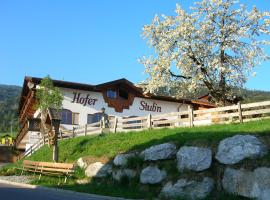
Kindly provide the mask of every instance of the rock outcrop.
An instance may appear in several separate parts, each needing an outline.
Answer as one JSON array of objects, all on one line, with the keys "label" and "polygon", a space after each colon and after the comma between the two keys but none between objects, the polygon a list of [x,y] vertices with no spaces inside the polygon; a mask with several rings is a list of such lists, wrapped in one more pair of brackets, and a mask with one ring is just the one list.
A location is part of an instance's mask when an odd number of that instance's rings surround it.
[{"label": "rock outcrop", "polygon": [[[245,166],[240,163],[243,159],[261,157],[267,153],[267,147],[257,137],[250,135],[237,135],[220,141],[215,158],[219,161],[212,165],[213,155],[211,148],[191,146],[183,146],[177,151],[176,145],[169,143],[165,143],[148,148],[141,152],[122,154],[117,155],[114,159],[112,164],[105,164],[98,162],[88,165],[86,160],[82,158],[77,160],[77,165],[85,170],[85,175],[88,177],[109,178],[124,183],[127,179],[138,182],[138,184],[145,184],[156,185],[157,190],[161,188],[160,197],[168,199],[204,199],[214,190],[215,181],[211,178],[215,178],[218,190],[223,190],[229,193],[249,198],[254,198],[258,200],[270,200],[270,168],[260,167],[252,171],[241,169],[231,169],[232,165],[239,163],[236,167]],[[264,165],[264,158],[253,165],[248,159],[247,162],[252,167]],[[194,177],[187,179],[184,173],[189,170]],[[90,180],[86,178],[82,180],[77,181],[78,184],[86,184]],[[137,159],[131,160],[132,162],[128,163],[129,159],[133,157]],[[173,180],[177,176],[179,181],[173,182]],[[231,165],[226,167],[225,173],[224,171],[224,165]],[[177,168],[180,173],[177,173]]]},{"label": "rock outcrop", "polygon": [[270,168],[266,168],[262,167],[263,168],[258,168],[253,171],[242,170],[238,170],[229,168],[226,169],[224,175],[222,182],[223,187],[228,193],[235,194],[246,197],[251,198],[255,198],[261,200],[269,200],[270,196]]},{"label": "rock outcrop", "polygon": [[161,192],[160,196],[163,197],[170,199],[175,198],[181,198],[194,200],[198,199],[202,199],[208,196],[211,191],[213,190],[214,186],[214,180],[210,178],[206,177],[200,182],[191,180],[184,179],[180,179],[174,184],[172,184],[172,182],[167,183],[163,188]]},{"label": "rock outcrop", "polygon": [[211,166],[212,160],[212,152],[209,148],[191,147],[185,146],[181,148],[180,149],[177,154],[177,167],[181,172],[186,169],[188,170],[197,171],[202,171],[209,168]]},{"label": "rock outcrop", "polygon": [[88,177],[95,177],[102,178],[107,176],[111,174],[112,172],[112,165],[108,164],[104,164],[100,162],[96,162],[96,163],[91,164],[87,167],[85,171],[85,175]]},{"label": "rock outcrop", "polygon": [[137,154],[133,153],[128,153],[130,154],[120,154],[115,157],[113,161],[114,165],[117,166],[126,166],[129,158],[133,157]]},{"label": "rock outcrop", "polygon": [[82,159],[84,158],[79,158],[77,161],[77,166],[78,166],[82,169],[86,169],[87,168],[87,164],[86,160]]},{"label": "rock outcrop", "polygon": [[224,164],[228,164],[230,165],[235,164],[246,158],[253,158],[265,155],[267,151],[265,145],[263,145],[261,141],[256,137],[251,135],[238,135],[225,139],[220,142],[218,147],[218,151],[216,155],[216,159],[221,163]]},{"label": "rock outcrop", "polygon": [[135,177],[136,175],[136,171],[131,169],[118,169],[120,170],[116,170],[112,172],[112,176],[114,180],[119,181],[123,178],[126,177],[129,179],[131,179]]},{"label": "rock outcrop", "polygon": [[140,182],[143,184],[157,184],[163,181],[163,180],[166,176],[166,172],[162,170],[161,170],[156,166],[150,166],[143,169],[140,175]]},{"label": "rock outcrop", "polygon": [[163,143],[165,144],[156,145],[144,150],[141,154],[145,161],[153,161],[162,160],[171,159],[175,157],[177,150],[176,146],[174,144],[168,143]]}]

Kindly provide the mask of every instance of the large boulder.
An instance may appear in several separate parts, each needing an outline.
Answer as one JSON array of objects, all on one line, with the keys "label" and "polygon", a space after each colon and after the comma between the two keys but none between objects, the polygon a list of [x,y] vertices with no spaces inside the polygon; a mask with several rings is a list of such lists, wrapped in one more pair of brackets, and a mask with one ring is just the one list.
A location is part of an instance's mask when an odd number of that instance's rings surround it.
[{"label": "large boulder", "polygon": [[141,173],[140,176],[140,182],[143,184],[157,184],[163,181],[166,176],[166,172],[162,170],[161,170],[156,166],[147,166],[149,167],[144,168]]},{"label": "large boulder", "polygon": [[108,164],[104,164],[100,162],[96,162],[96,163],[91,164],[87,167],[85,171],[85,175],[88,177],[95,177],[102,178],[107,176],[111,174],[112,172],[112,165]]},{"label": "large boulder", "polygon": [[163,143],[165,144],[156,145],[146,149],[141,153],[141,155],[144,159],[146,161],[153,161],[160,160],[171,159],[175,157],[177,150],[175,145],[170,143]]},{"label": "large boulder", "polygon": [[214,186],[214,180],[210,178],[206,177],[200,182],[194,180],[180,179],[174,184],[172,184],[172,182],[167,183],[163,188],[161,192],[160,196],[168,199],[181,198],[194,200],[197,199],[203,199],[208,196],[211,191],[213,190]]},{"label": "large boulder", "polygon": [[83,158],[79,158],[77,161],[77,166],[78,166],[82,169],[86,169],[87,167],[87,161]]},{"label": "large boulder", "polygon": [[120,170],[116,170],[112,172],[112,176],[114,180],[119,181],[123,178],[126,177],[129,179],[131,179],[135,177],[136,175],[136,171],[131,169],[118,169]]},{"label": "large boulder", "polygon": [[120,154],[115,157],[113,161],[114,165],[117,166],[126,166],[129,158],[133,157],[137,154],[133,153],[128,153],[130,154]]},{"label": "large boulder", "polygon": [[188,170],[197,171],[202,171],[209,168],[211,166],[212,160],[212,153],[211,149],[208,148],[192,147],[185,146],[181,148],[180,149],[177,153],[177,166],[179,170],[181,172],[186,169]]},{"label": "large boulder", "polygon": [[238,135],[225,139],[220,142],[218,147],[218,151],[215,158],[221,163],[224,164],[228,164],[230,165],[235,164],[246,158],[253,158],[265,155],[267,153],[267,149],[265,145],[256,137],[251,135]]},{"label": "large boulder", "polygon": [[239,170],[228,168],[226,168],[222,182],[223,188],[229,193],[238,195],[250,198],[255,198],[261,200],[269,200],[270,194],[270,168],[266,168],[262,167],[263,168],[258,168],[253,171],[254,172],[241,169]]}]

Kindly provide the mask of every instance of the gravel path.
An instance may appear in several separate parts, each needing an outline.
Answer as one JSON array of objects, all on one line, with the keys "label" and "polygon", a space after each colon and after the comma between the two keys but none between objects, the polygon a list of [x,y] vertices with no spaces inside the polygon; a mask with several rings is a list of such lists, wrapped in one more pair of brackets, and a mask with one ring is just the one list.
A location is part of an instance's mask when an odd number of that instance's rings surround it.
[{"label": "gravel path", "polygon": [[[22,183],[26,184],[31,182],[31,177],[29,176],[0,176],[0,180],[10,181],[11,182]],[[0,169],[6,165],[10,164],[8,163],[0,163]]]},{"label": "gravel path", "polygon": [[0,176],[0,180],[4,180],[18,183],[22,183],[26,184],[31,182],[31,177],[27,176]]}]

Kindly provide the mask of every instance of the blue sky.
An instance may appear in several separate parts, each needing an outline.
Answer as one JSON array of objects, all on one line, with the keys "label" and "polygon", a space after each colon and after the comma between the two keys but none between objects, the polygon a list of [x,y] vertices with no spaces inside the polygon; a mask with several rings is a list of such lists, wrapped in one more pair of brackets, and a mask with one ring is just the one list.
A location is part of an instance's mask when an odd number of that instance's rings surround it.
[{"label": "blue sky", "polygon": [[[175,4],[179,3],[185,8],[191,5],[191,0],[135,0],[131,1],[123,0],[76,0],[0,0],[0,61],[1,75],[0,84],[22,85],[24,75],[42,77],[50,74],[52,78],[62,80],[94,84],[100,83],[113,80],[124,77],[136,83],[145,79],[144,68],[137,60],[144,55],[149,55],[151,51],[148,46],[145,40],[141,38],[142,29],[143,25],[150,23],[155,14],[163,14],[170,15],[174,14]],[[250,79],[245,87],[270,91],[270,62],[264,62],[257,70],[257,76]],[[260,10],[270,9],[268,0],[252,1],[245,0],[241,2],[251,5],[255,3]],[[270,48],[267,49],[270,55]]]}]

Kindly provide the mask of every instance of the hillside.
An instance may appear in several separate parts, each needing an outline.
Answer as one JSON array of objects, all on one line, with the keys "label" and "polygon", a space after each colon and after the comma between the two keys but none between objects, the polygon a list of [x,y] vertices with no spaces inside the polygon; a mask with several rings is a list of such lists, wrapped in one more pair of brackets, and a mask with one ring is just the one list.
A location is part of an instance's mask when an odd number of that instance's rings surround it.
[{"label": "hillside", "polygon": [[[249,89],[244,89],[234,88],[232,93],[238,97],[242,97],[243,99],[242,103],[249,103],[263,101],[270,100],[270,91],[253,90]],[[187,96],[182,97],[184,98],[188,98],[195,99],[206,94],[208,94],[208,90],[205,88],[201,88],[201,89],[197,91],[193,94],[187,94]],[[162,88],[156,93],[159,95],[164,95],[176,96],[178,88],[174,88],[170,90]],[[140,86],[144,87],[143,85]]]},{"label": "hillside", "polygon": [[[31,184],[60,188],[80,192],[136,199],[153,199],[159,195],[164,184],[168,181],[176,182],[180,178],[194,179],[200,181],[204,176],[210,177],[216,181],[216,187],[205,200],[246,200],[249,198],[231,195],[218,189],[221,181],[221,173],[223,174],[226,166],[213,159],[212,167],[204,171],[198,173],[190,171],[179,172],[176,165],[178,161],[172,159],[147,162],[143,160],[139,153],[150,147],[168,142],[176,146],[177,149],[187,146],[195,146],[203,148],[209,147],[215,156],[216,152],[221,140],[236,135],[253,135],[258,138],[265,144],[267,149],[270,149],[270,119],[255,121],[241,124],[219,125],[215,125],[202,127],[147,130],[139,132],[134,132],[78,137],[59,141],[59,156],[60,162],[75,163],[81,156],[88,166],[96,162],[106,163],[111,166],[116,155],[128,153],[133,153],[135,156],[127,160],[126,167],[127,169],[135,171],[136,175],[133,179],[122,178],[117,181],[112,174],[102,178],[98,177],[87,178],[83,169],[76,168],[75,176],[71,179],[69,179],[67,184],[59,184],[59,177],[52,177],[42,176],[40,181],[37,176],[33,176]],[[167,177],[161,184],[145,185],[139,184],[140,174],[150,163],[167,172]],[[253,170],[260,167],[270,167],[270,154],[269,151],[261,157],[253,158],[247,158],[232,166],[235,169]],[[52,149],[45,145],[31,156],[26,160],[45,161],[52,161]],[[20,175],[22,171],[15,169],[22,166],[22,160],[16,163],[0,169],[0,175]],[[113,171],[126,169],[113,166]]]},{"label": "hillside", "polygon": [[[185,145],[198,142],[205,145],[209,143],[212,147],[216,142],[233,135],[245,133],[246,134],[251,134],[270,135],[270,119],[258,121],[245,123],[241,124],[221,125],[216,125],[188,128],[183,128],[167,129],[153,130],[149,131],[147,130],[139,132],[132,132],[112,134],[96,136],[91,136],[79,137],[60,141],[59,148],[60,153],[59,158],[61,162],[73,162],[84,156],[91,156],[98,161],[101,158],[109,161],[119,153],[141,150],[153,145],[172,141],[179,146]],[[30,158],[33,160],[38,160],[42,159],[45,161],[52,161],[52,150],[47,145],[43,147]]]},{"label": "hillside", "polygon": [[21,90],[21,87],[17,86],[5,85],[0,85],[0,134],[7,133],[9,133],[11,128],[11,122],[13,127],[13,132],[16,132],[18,129],[18,124],[17,120],[18,112],[18,106],[19,98]]},{"label": "hillside", "polygon": [[[263,121],[250,122],[242,124],[220,125],[216,125],[204,127],[165,129],[137,132],[111,134],[100,136],[88,136],[59,141],[59,145],[60,161],[72,163],[82,157],[89,164],[97,162],[108,163],[112,163],[114,157],[120,153],[140,152],[146,148],[163,143],[170,142],[174,144],[179,148],[183,146],[188,146],[211,147],[212,151],[215,152],[220,141],[225,138],[238,134],[258,135],[263,141],[270,141],[270,120],[261,120]],[[81,179],[90,181],[88,183],[78,184],[76,180],[72,180],[66,185],[59,186],[60,188],[82,192],[129,198],[152,199],[158,195],[161,189],[161,185],[142,185],[138,184],[139,176],[138,174],[133,180],[124,179],[119,182],[115,181],[111,176],[104,179],[96,178],[85,179],[83,171],[78,170],[75,175],[75,179]],[[216,172],[214,168],[211,168],[205,172],[202,172],[198,174],[190,172],[184,174],[179,173],[173,160],[156,163],[160,168],[168,172],[168,178],[175,181],[180,177],[191,178],[198,175],[199,177],[206,176],[216,177]],[[255,160],[257,161],[247,159],[236,166],[239,168],[243,167],[250,170],[260,166],[269,166],[270,162],[270,153],[263,157]],[[27,159],[39,161],[52,161],[52,150],[46,145]],[[134,157],[133,159],[129,159],[127,163],[127,168],[134,170],[139,174],[141,170],[149,165],[139,157]],[[206,200],[218,199],[223,200],[243,200],[247,198],[231,196],[223,192],[213,191]],[[41,180],[34,180],[33,184],[43,185],[53,187],[57,187],[58,178],[53,178],[45,177]],[[215,160],[213,166],[219,166]]]}]

